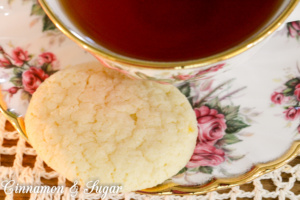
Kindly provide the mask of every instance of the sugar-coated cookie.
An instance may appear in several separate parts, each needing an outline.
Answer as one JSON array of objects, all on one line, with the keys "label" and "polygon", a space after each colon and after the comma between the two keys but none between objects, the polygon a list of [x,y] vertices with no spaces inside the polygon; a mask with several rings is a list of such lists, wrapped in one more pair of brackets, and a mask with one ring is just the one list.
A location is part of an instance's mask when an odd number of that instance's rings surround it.
[{"label": "sugar-coated cookie", "polygon": [[78,180],[83,184],[91,180],[100,180],[101,185],[110,184],[123,184],[123,192],[143,189],[155,186],[176,174],[187,164],[194,150],[197,136],[197,123],[193,109],[183,94],[175,87],[171,85],[164,85],[150,81],[142,80],[133,80],[113,70],[102,67],[100,63],[88,63],[62,70],[49,77],[37,90],[33,95],[25,117],[26,132],[30,142],[37,152],[50,167],[62,174],[71,181]]}]

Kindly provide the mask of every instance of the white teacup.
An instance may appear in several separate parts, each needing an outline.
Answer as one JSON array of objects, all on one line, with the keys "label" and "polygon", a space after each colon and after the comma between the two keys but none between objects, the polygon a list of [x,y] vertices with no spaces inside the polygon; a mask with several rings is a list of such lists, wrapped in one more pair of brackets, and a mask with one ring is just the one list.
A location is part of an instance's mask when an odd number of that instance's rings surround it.
[{"label": "white teacup", "polygon": [[[101,62],[106,66],[115,69],[135,78],[152,80],[169,83],[176,83],[184,81],[206,78],[215,74],[217,72],[223,71],[221,69],[234,66],[250,58],[252,54],[256,52],[265,42],[268,37],[277,30],[288,22],[293,21],[300,20],[300,0],[284,0],[280,7],[264,26],[246,40],[232,48],[211,56],[194,60],[179,62],[161,62],[141,60],[120,55],[105,48],[88,39],[74,24],[68,17],[60,3],[60,0],[38,0],[47,14],[55,24],[62,32],[96,57]],[[300,28],[296,25],[295,29]],[[300,30],[296,30],[299,34]]]}]

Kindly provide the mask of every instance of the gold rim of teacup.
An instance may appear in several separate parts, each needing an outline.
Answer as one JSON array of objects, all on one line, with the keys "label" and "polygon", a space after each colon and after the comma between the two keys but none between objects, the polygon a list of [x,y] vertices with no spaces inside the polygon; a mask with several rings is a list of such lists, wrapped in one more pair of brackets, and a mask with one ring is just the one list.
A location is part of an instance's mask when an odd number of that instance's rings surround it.
[{"label": "gold rim of teacup", "polygon": [[132,65],[138,68],[149,68],[155,69],[155,68],[172,70],[181,69],[198,68],[207,66],[224,61],[235,56],[240,54],[256,45],[270,35],[277,29],[282,25],[295,8],[300,1],[300,0],[291,0],[284,11],[269,25],[260,33],[255,37],[246,42],[242,43],[237,46],[226,51],[209,57],[189,61],[175,62],[161,62],[147,61],[126,57],[108,52],[97,48],[79,39],[73,34],[71,32],[54,13],[50,8],[45,0],[39,0],[42,7],[46,13],[59,30],[61,30],[64,34],[84,48],[88,51],[95,55],[114,61],[125,64]]}]

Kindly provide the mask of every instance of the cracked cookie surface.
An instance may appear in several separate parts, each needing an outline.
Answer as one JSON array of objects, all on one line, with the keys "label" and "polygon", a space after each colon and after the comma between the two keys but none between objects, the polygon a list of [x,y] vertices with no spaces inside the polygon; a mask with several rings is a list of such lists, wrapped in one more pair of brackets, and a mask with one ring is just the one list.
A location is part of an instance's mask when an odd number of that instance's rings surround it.
[{"label": "cracked cookie surface", "polygon": [[84,184],[91,180],[99,179],[102,185],[115,183],[123,185],[123,191],[133,191],[153,187],[171,177],[184,167],[191,157],[195,146],[197,134],[197,125],[194,111],[185,97],[176,87],[143,80],[133,80],[115,71],[103,67],[98,63],[87,63],[62,70],[53,75],[44,82],[33,95],[25,117],[26,131],[31,144],[48,165],[72,181],[77,180]]}]

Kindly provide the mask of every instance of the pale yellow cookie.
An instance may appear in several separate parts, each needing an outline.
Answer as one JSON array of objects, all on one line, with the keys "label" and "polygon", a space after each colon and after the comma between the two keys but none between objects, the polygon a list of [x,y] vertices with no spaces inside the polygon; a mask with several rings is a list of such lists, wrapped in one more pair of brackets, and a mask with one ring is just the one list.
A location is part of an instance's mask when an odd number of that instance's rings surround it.
[{"label": "pale yellow cookie", "polygon": [[77,180],[84,184],[91,180],[99,179],[102,185],[117,183],[123,185],[123,192],[143,189],[155,186],[176,174],[187,164],[194,150],[197,134],[197,124],[194,111],[185,97],[176,87],[169,85],[164,85],[149,81],[133,80],[117,72],[103,67],[98,63],[90,63],[73,67],[57,72],[45,81],[34,94],[25,117],[26,132],[32,145],[48,165],[72,181]]}]

